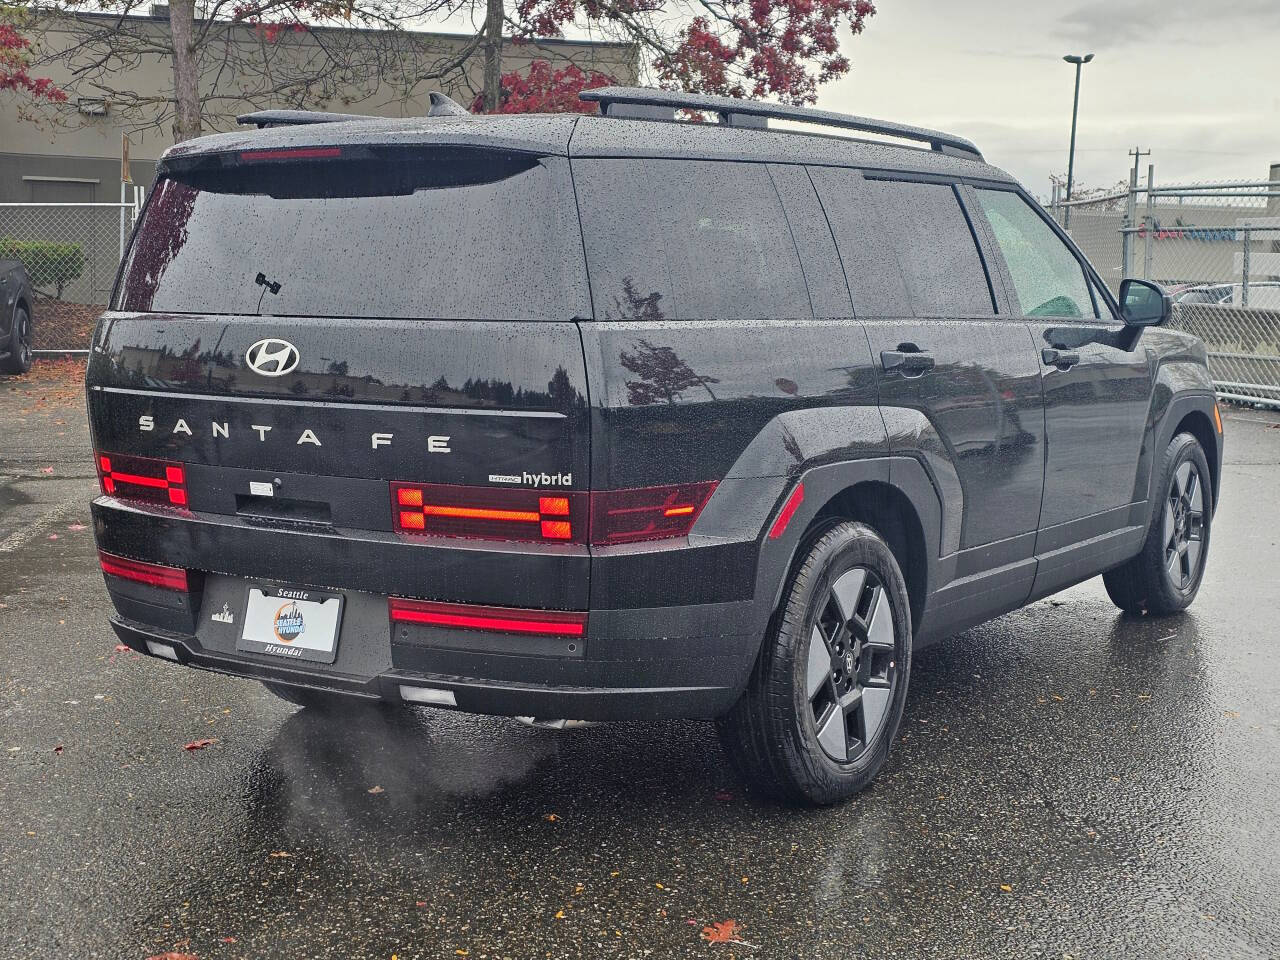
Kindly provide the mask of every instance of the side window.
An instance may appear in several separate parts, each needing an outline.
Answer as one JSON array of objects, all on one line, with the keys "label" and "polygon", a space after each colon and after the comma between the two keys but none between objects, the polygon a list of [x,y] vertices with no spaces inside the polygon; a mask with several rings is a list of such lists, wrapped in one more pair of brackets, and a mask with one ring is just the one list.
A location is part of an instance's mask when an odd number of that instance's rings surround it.
[{"label": "side window", "polygon": [[595,313],[597,320],[650,322],[667,319],[793,319],[813,316],[789,225],[765,166],[757,164],[682,160],[586,159],[573,162]]},{"label": "side window", "polygon": [[1073,253],[1023,197],[1014,192],[978,189],[976,193],[1003,255],[1016,292],[1022,315],[1032,317],[1077,318],[1095,318],[1096,312],[1083,269]]},{"label": "side window", "polygon": [[993,316],[995,311],[991,289],[972,229],[954,188],[950,184],[866,179],[866,192],[875,202],[887,239],[905,280],[915,316],[953,318]]},{"label": "side window", "polygon": [[897,260],[886,241],[885,229],[874,207],[865,194],[864,182],[860,173],[851,169],[815,166],[808,169],[829,223],[852,298],[855,315],[870,318],[912,316],[911,300]]}]

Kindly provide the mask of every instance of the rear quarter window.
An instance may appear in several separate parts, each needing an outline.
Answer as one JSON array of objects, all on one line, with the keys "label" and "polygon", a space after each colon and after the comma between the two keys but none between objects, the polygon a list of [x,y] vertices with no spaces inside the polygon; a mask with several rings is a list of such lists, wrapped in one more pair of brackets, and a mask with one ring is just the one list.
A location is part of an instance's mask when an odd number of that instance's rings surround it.
[{"label": "rear quarter window", "polygon": [[270,161],[173,173],[158,182],[124,266],[116,303],[122,310],[347,318],[498,319],[557,320],[587,315],[586,281],[567,160],[485,150],[451,149],[396,151],[318,162]]},{"label": "rear quarter window", "polygon": [[583,159],[573,164],[596,319],[606,321],[634,321],[790,318],[808,318],[812,314],[794,242],[767,169],[761,164],[653,159]]}]

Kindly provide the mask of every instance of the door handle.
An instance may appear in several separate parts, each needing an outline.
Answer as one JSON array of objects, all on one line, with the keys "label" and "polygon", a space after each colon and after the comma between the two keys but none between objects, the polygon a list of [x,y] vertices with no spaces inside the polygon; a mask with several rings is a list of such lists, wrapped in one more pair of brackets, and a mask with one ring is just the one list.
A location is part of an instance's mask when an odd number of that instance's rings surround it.
[{"label": "door handle", "polygon": [[882,367],[884,371],[898,370],[908,376],[918,376],[931,369],[935,366],[935,360],[930,354],[919,351],[886,350],[880,353]]},{"label": "door handle", "polygon": [[1080,355],[1076,352],[1066,351],[1053,348],[1043,348],[1042,353],[1042,360],[1046,366],[1054,366],[1061,370],[1066,370],[1080,362]]}]

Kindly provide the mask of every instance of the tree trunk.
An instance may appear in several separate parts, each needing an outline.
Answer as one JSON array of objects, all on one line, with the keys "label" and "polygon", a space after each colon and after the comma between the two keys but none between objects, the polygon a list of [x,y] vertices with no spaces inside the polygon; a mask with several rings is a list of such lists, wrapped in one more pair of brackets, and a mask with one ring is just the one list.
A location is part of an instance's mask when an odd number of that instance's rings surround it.
[{"label": "tree trunk", "polygon": [[485,23],[483,97],[484,112],[491,113],[496,112],[501,103],[500,81],[502,69],[502,32],[504,24],[504,0],[487,0],[487,9]]},{"label": "tree trunk", "polygon": [[172,63],[173,67],[175,110],[173,129],[175,144],[201,135],[202,131],[200,99],[198,85],[198,61],[194,47],[195,21],[195,0],[170,0],[169,9],[170,27],[173,49]]}]

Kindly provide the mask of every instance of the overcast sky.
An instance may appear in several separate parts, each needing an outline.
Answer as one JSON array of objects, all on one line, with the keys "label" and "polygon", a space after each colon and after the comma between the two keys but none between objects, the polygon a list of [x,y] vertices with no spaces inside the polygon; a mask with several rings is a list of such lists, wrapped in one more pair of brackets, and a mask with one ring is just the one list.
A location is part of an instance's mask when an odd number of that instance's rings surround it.
[{"label": "overcast sky", "polygon": [[844,38],[853,69],[845,78],[820,89],[819,107],[942,128],[971,137],[990,161],[1011,171],[1038,196],[1047,195],[1049,175],[1066,172],[1074,69],[1061,55],[1095,53],[1095,60],[1083,68],[1076,164],[1077,183],[1107,187],[1125,177],[1133,145],[1151,150],[1158,182],[1265,178],[1269,162],[1280,162],[1280,0],[1020,0],[876,0],[877,10],[861,36]]}]

